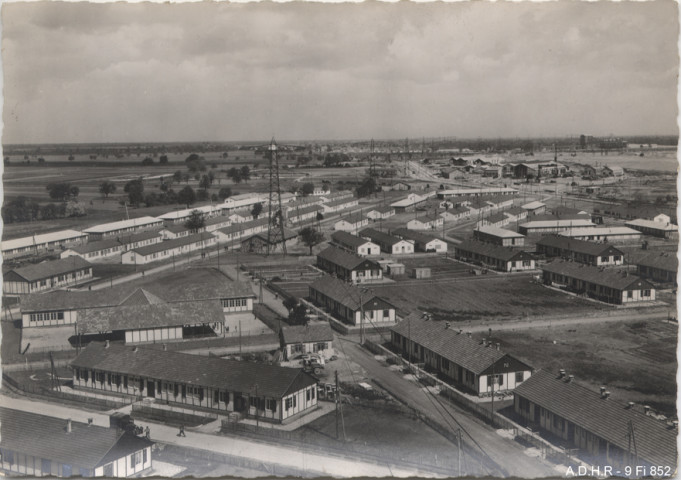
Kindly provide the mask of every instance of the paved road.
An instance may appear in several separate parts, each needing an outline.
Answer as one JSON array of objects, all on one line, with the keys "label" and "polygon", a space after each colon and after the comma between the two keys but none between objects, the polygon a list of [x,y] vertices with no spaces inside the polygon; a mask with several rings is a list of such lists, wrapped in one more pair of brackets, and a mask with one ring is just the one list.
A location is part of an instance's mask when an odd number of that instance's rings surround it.
[{"label": "paved road", "polygon": [[480,471],[480,463],[469,456],[465,457],[463,475],[496,475],[526,477],[536,477],[555,476],[556,472],[553,466],[538,458],[525,455],[523,447],[518,443],[505,439],[494,430],[475,417],[438,396],[431,395],[423,388],[412,381],[405,379],[401,372],[390,370],[376,361],[371,353],[360,347],[358,343],[347,338],[339,338],[345,353],[366,370],[369,380],[375,379],[392,394],[437,422],[453,431],[459,428],[463,430],[464,441],[471,449],[473,455],[479,458],[488,455],[491,460],[486,466],[486,471]]},{"label": "paved road", "polygon": [[[194,431],[190,427],[186,431],[186,437],[179,437],[177,428],[149,422],[135,422],[144,427],[149,425],[153,441],[185,447],[212,451],[239,457],[281,465],[301,470],[311,475],[322,476],[348,477],[352,476],[385,477],[391,476],[404,478],[412,476],[435,477],[428,472],[397,467],[386,464],[380,465],[348,458],[308,452],[296,448],[267,444],[240,438],[213,435]],[[87,418],[94,418],[93,424],[108,426],[108,416],[100,412],[87,412],[80,408],[75,408],[37,401],[0,396],[0,406],[10,406],[16,409],[49,415],[58,418],[70,418],[76,421],[87,422]]]}]

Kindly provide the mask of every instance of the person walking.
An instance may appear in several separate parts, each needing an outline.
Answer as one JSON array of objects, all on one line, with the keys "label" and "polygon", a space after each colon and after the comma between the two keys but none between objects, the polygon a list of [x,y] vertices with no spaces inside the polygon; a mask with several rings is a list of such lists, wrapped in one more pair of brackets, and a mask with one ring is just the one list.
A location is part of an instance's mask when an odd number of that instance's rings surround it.
[{"label": "person walking", "polygon": [[145,429],[145,435],[146,439],[150,440],[150,427],[147,425]]},{"label": "person walking", "polygon": [[185,429],[184,425],[181,425],[180,428],[178,435],[179,436],[186,437],[185,433]]}]

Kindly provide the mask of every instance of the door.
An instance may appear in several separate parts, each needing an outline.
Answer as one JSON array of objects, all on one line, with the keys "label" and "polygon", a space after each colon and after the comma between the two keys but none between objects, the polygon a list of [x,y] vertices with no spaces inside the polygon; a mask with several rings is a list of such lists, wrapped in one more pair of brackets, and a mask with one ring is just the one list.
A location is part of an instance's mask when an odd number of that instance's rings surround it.
[{"label": "door", "polygon": [[151,380],[148,380],[147,383],[147,396],[152,398],[155,397],[155,382]]}]

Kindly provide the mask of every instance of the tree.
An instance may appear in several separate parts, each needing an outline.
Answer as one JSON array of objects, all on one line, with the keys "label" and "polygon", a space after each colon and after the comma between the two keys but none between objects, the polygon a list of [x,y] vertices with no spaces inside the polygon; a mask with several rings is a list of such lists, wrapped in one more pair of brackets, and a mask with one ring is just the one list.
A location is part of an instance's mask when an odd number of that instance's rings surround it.
[{"label": "tree", "polygon": [[303,304],[298,304],[290,311],[288,319],[288,323],[291,325],[305,325],[308,323],[309,319],[307,312],[307,307]]},{"label": "tree", "polygon": [[178,194],[178,202],[187,206],[187,208],[196,201],[196,195],[193,189],[187,184]]},{"label": "tree", "polygon": [[214,182],[215,178],[215,173],[213,171],[209,171],[207,176],[208,176],[210,183],[211,186]]},{"label": "tree", "polygon": [[301,190],[303,196],[307,196],[312,194],[314,191],[314,184],[309,182],[303,184]]},{"label": "tree", "polygon": [[166,155],[161,155],[159,158],[159,163],[163,165],[168,164],[168,156]]},{"label": "tree", "polygon": [[224,200],[232,195],[232,190],[228,187],[221,187],[218,193],[218,197],[222,200]]},{"label": "tree", "polygon": [[324,241],[324,235],[312,227],[309,226],[304,228],[299,231],[299,236],[302,241],[305,245],[309,247],[310,255],[312,255],[312,248],[316,245]]},{"label": "tree", "polygon": [[199,185],[200,189],[206,190],[210,187],[211,183],[210,179],[208,175],[203,175],[200,180]]},{"label": "tree", "polygon": [[124,192],[128,194],[128,198],[129,202],[133,205],[138,206],[144,201],[144,185],[142,179],[136,179],[134,180],[128,181],[124,187]]},{"label": "tree", "polygon": [[287,297],[282,301],[283,305],[289,312],[290,313],[293,308],[298,305],[298,301],[293,297]]},{"label": "tree", "polygon": [[183,174],[182,171],[179,170],[175,172],[174,173],[172,178],[175,183],[179,183],[181,182],[183,178]]},{"label": "tree", "polygon": [[113,194],[116,190],[116,185],[111,181],[107,180],[102,182],[99,186],[99,191],[106,199],[112,192]]},{"label": "tree", "polygon": [[152,165],[154,164],[153,160],[151,157],[147,157],[143,159],[142,164],[143,166],[147,166]]},{"label": "tree", "polygon": [[361,198],[361,197],[365,197],[370,195],[380,190],[380,188],[376,182],[375,178],[370,177],[365,180],[356,190],[357,196]]},{"label": "tree", "polygon": [[186,221],[184,225],[188,229],[195,232],[205,227],[205,219],[203,214],[198,210],[193,210],[190,215],[190,216]]},{"label": "tree", "polygon": [[323,220],[324,218],[324,214],[323,216],[322,212],[318,212],[316,216],[316,220],[319,222]]},{"label": "tree", "polygon": [[227,174],[228,178],[231,178],[233,182],[239,184],[242,180],[241,172],[240,170],[235,168],[234,166],[227,171]]},{"label": "tree", "polygon": [[262,213],[263,207],[262,203],[255,203],[251,211],[251,215],[255,218],[259,218],[257,217]]},{"label": "tree", "polygon": [[189,171],[193,173],[206,170],[205,160],[201,157],[194,153],[185,158],[185,163]]},{"label": "tree", "polygon": [[42,164],[45,163],[45,159],[43,157],[39,157],[41,158],[38,158],[38,163]]},{"label": "tree", "polygon": [[50,197],[55,200],[67,201],[72,194],[75,188],[76,196],[78,192],[78,187],[72,187],[69,183],[49,183],[46,187]]},{"label": "tree", "polygon": [[77,186],[71,186],[69,190],[69,192],[70,196],[74,198],[78,197],[79,193],[79,187]]},{"label": "tree", "polygon": [[208,191],[203,189],[200,189],[196,191],[196,200],[200,202],[209,201],[210,199],[210,195]]},{"label": "tree", "polygon": [[250,168],[246,165],[244,165],[240,170],[241,179],[247,182],[250,178],[251,173],[250,172]]}]

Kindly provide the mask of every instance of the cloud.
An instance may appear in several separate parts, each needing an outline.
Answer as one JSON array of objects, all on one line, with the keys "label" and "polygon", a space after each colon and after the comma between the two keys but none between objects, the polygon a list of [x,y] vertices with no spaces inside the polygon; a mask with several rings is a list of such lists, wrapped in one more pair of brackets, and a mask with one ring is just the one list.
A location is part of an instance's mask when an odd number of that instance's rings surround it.
[{"label": "cloud", "polygon": [[580,132],[632,134],[676,132],[676,108],[678,15],[676,2],[629,3],[597,2],[515,3],[368,3],[359,5],[198,3],[192,4],[103,4],[38,2],[3,6],[4,142],[69,142],[227,140],[277,138],[366,138],[373,137],[562,135]]}]

